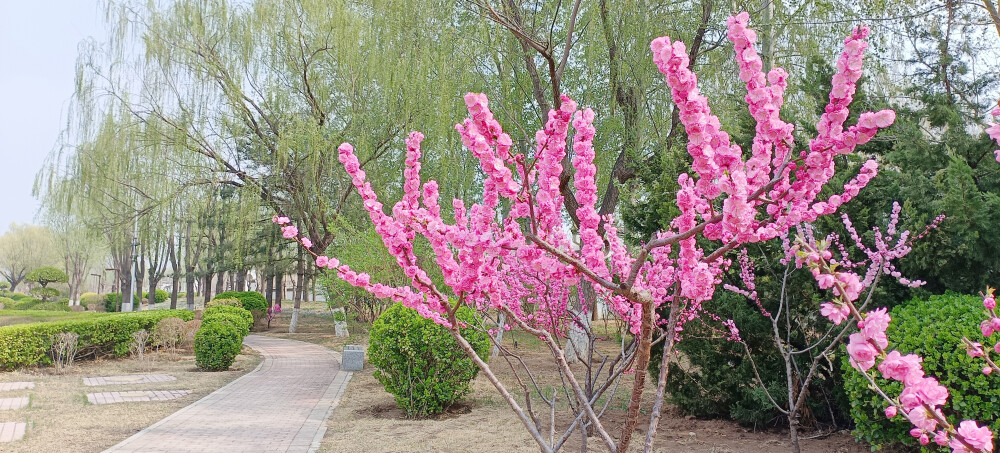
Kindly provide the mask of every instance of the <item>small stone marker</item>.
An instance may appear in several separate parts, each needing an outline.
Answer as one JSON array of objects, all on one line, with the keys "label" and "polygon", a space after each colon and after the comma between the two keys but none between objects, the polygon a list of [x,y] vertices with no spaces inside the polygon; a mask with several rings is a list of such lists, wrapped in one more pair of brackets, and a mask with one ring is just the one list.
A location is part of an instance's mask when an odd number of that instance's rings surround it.
[{"label": "small stone marker", "polygon": [[10,422],[0,422],[0,443],[11,442],[22,439],[25,433],[27,424],[26,423]]},{"label": "small stone marker", "polygon": [[360,345],[345,345],[342,356],[342,362],[341,366],[343,371],[359,371],[363,369],[364,363],[364,351]]},{"label": "small stone marker", "polygon": [[10,410],[23,408],[29,405],[29,397],[20,397],[18,398],[0,398],[0,410]]},{"label": "small stone marker", "polygon": [[343,307],[339,307],[337,308],[333,308],[332,311],[334,316],[335,337],[348,337],[349,335],[348,329],[346,321],[346,315],[345,311]]},{"label": "small stone marker", "polygon": [[28,389],[34,389],[34,382],[7,382],[5,383],[0,383],[0,391],[10,391]]},{"label": "small stone marker", "polygon": [[87,377],[83,379],[84,384],[88,386],[117,385],[164,382],[177,380],[176,376],[162,375],[150,374],[152,375],[127,375],[96,377]]},{"label": "small stone marker", "polygon": [[175,399],[190,394],[191,390],[160,390],[156,391],[140,391],[118,392],[87,393],[87,399],[92,404],[107,404],[127,402],[161,401]]}]

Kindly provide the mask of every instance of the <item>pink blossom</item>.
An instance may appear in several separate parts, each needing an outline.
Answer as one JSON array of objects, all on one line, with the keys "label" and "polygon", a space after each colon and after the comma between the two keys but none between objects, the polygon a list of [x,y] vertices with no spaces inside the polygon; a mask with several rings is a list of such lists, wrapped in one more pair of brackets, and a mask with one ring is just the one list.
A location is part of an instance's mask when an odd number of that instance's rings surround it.
[{"label": "pink blossom", "polygon": [[937,445],[942,446],[947,445],[950,440],[947,431],[941,430],[936,432],[934,437],[934,441]]},{"label": "pink blossom", "polygon": [[850,308],[845,305],[840,305],[830,302],[821,303],[821,314],[831,320],[835,325],[839,325],[850,316]]},{"label": "pink blossom", "polygon": [[893,350],[889,352],[882,362],[878,365],[878,369],[886,379],[892,379],[903,382],[911,382],[924,376],[921,366],[922,358],[914,354],[901,355],[898,351]]},{"label": "pink blossom", "polygon": [[981,332],[984,337],[990,337],[994,331],[992,323],[988,320],[983,320],[980,325]]},{"label": "pink blossom", "polygon": [[290,221],[289,217],[281,216],[280,217],[276,217],[275,221],[280,225],[288,224]]},{"label": "pink blossom", "polygon": [[983,374],[985,375],[989,375],[993,372],[993,368],[990,366],[985,366],[982,370]]},{"label": "pink blossom", "polygon": [[307,237],[303,237],[301,240],[302,245],[307,249],[311,249],[313,245],[312,241]]},{"label": "pink blossom", "polygon": [[861,369],[866,371],[874,365],[878,352],[861,333],[855,333],[849,336],[849,343],[847,347],[847,351],[851,358]]},{"label": "pink blossom", "polygon": [[317,267],[321,268],[325,268],[329,262],[329,258],[326,256],[322,255],[317,257],[316,258],[315,263]]},{"label": "pink blossom", "polygon": [[988,295],[984,297],[983,304],[986,309],[991,310],[995,308],[996,306],[996,302],[994,297],[992,294],[988,294]]},{"label": "pink blossom", "polygon": [[282,227],[282,234],[284,238],[289,239],[295,238],[298,234],[298,230],[295,226],[291,225],[286,225],[288,226]]},{"label": "pink blossom", "polygon": [[[993,447],[993,434],[988,427],[984,426],[980,427],[975,421],[965,420],[960,423],[956,431],[966,443],[980,451],[992,451]],[[953,453],[978,453],[978,451],[970,452],[964,444],[955,437],[949,444],[953,449]]]},{"label": "pink blossom", "polygon": [[897,410],[896,406],[892,405],[889,405],[885,410],[885,416],[890,419],[896,416],[897,414]]}]

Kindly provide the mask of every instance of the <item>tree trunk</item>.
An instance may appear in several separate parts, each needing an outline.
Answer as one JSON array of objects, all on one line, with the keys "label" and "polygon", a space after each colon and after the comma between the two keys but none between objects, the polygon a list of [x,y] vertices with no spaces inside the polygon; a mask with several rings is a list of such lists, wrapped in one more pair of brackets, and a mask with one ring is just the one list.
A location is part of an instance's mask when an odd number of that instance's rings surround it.
[{"label": "tree trunk", "polygon": [[155,300],[156,288],[158,284],[159,278],[152,278],[152,275],[149,280],[149,286],[147,298],[147,310],[152,310],[155,305]]},{"label": "tree trunk", "polygon": [[217,274],[216,281],[215,294],[220,294],[226,290],[225,285],[226,271],[222,270]]},{"label": "tree trunk", "polygon": [[171,284],[170,309],[176,309],[179,289],[179,267],[177,257],[177,248],[174,241],[175,237],[171,236],[168,246],[168,259],[170,263],[172,272],[171,275],[172,280]]},{"label": "tree trunk", "polygon": [[247,291],[246,286],[247,270],[244,268],[242,268],[237,271],[236,275],[236,279],[235,290],[238,291]]},{"label": "tree trunk", "polygon": [[211,285],[213,277],[213,273],[211,271],[207,271],[204,277],[204,283],[202,287],[203,296],[203,300],[206,304],[211,300],[212,296],[212,290]]},{"label": "tree trunk", "polygon": [[299,317],[302,298],[304,278],[303,253],[302,248],[298,248],[298,255],[296,265],[297,274],[293,294],[294,307],[289,327],[289,333],[295,333]]},{"label": "tree trunk", "polygon": [[195,281],[195,277],[193,273],[193,268],[189,268],[185,275],[186,302],[188,310],[194,310]]},{"label": "tree trunk", "polygon": [[263,275],[264,283],[264,295],[269,307],[273,306],[275,302],[273,296],[273,279],[272,274],[265,270]]}]

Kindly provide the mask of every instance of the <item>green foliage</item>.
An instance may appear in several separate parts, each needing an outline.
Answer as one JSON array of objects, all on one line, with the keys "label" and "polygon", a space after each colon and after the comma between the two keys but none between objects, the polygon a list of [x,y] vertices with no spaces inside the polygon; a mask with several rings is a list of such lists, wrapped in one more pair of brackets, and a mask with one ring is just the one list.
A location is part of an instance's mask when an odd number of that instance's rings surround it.
[{"label": "green foliage", "polygon": [[[170,295],[167,291],[160,289],[156,289],[154,295],[154,302],[158,304],[164,302],[168,299]],[[148,292],[142,292],[142,301],[148,300]]]},{"label": "green foliage", "polygon": [[35,305],[31,308],[32,310],[51,311],[73,311],[70,307],[66,302],[58,301],[52,302],[43,302]]},{"label": "green foliage", "polygon": [[6,297],[0,297],[0,310],[2,310],[7,307],[13,307],[15,304],[17,302],[10,298]]},{"label": "green foliage", "polygon": [[240,334],[241,338],[249,334],[250,328],[252,324],[252,316],[250,322],[238,314],[227,312],[212,312],[214,313],[205,314],[202,319],[203,324],[220,323],[228,323],[235,327]]},{"label": "green foliage", "polygon": [[42,300],[38,299],[30,298],[24,297],[26,298],[20,298],[16,304],[11,308],[15,310],[29,310],[34,309],[34,307],[42,303]]},{"label": "green foliage", "polygon": [[207,323],[216,319],[223,321],[232,323],[242,334],[242,336],[246,336],[253,325],[254,321],[252,314],[248,311],[240,307],[229,305],[219,305],[211,307],[205,309],[202,316],[203,323]]},{"label": "green foliage", "polygon": [[65,321],[43,322],[0,327],[0,369],[11,370],[30,366],[51,364],[50,352],[52,335],[64,332],[76,332],[79,336],[79,349],[78,358],[112,355],[121,357],[129,354],[129,347],[133,340],[132,335],[135,331],[152,329],[160,320],[170,317],[177,317],[187,320],[193,319],[193,312],[182,310],[159,310],[144,312],[87,316]]},{"label": "green foliage", "polygon": [[18,292],[12,292],[14,293],[10,293],[8,297],[9,297],[13,300],[18,301],[30,297],[26,295],[26,294]]},{"label": "green foliage", "polygon": [[[368,354],[370,362],[376,367],[374,375],[389,393],[393,394],[396,402],[408,417],[417,417],[440,413],[451,404],[471,391],[471,382],[478,373],[478,368],[460,348],[447,329],[418,315],[414,310],[397,303],[384,311],[371,328]],[[460,331],[480,356],[488,354],[489,340],[485,333],[465,328]],[[462,306],[457,315],[459,319],[471,325],[475,322],[474,311]]]},{"label": "green foliage", "polygon": [[233,297],[221,298],[217,297],[205,303],[206,308],[209,308],[219,306],[233,306],[237,307],[242,308],[242,303],[237,299]]},{"label": "green foliage", "polygon": [[50,299],[58,297],[62,293],[57,289],[53,288],[41,287],[32,288],[29,292],[32,295],[41,298],[42,301],[46,301]]},{"label": "green foliage", "polygon": [[244,291],[240,292],[236,291],[229,291],[217,294],[214,299],[218,299],[233,298],[238,299],[242,307],[247,310],[259,310],[266,311],[268,307],[266,299],[261,293],[253,291]]},{"label": "green foliage", "polygon": [[0,292],[6,291],[10,289],[11,288],[11,284],[9,282],[5,281],[0,281]]},{"label": "green foliage", "polygon": [[69,276],[63,271],[54,267],[48,266],[37,268],[28,273],[25,279],[26,281],[35,282],[45,287],[49,284],[54,283],[64,283],[68,282]]},{"label": "green foliage", "polygon": [[[916,299],[891,310],[892,321],[887,331],[890,341],[889,350],[897,350],[903,354],[914,353],[923,357],[923,365],[926,375],[934,377],[950,391],[949,403],[944,412],[953,424],[965,419],[972,419],[987,423],[993,432],[1000,430],[1000,380],[982,373],[983,361],[968,356],[961,340],[964,335],[974,340],[982,338],[978,325],[985,315],[979,297],[949,293],[924,300]],[[845,388],[851,403],[851,415],[856,425],[854,435],[875,446],[883,446],[896,443],[912,445],[914,440],[908,433],[912,427],[904,417],[898,416],[891,420],[884,417],[885,401],[870,389],[866,379],[850,367],[845,353],[841,364],[845,372]],[[902,388],[900,383],[876,378],[876,382],[890,395],[898,395]]]},{"label": "green foliage", "polygon": [[241,349],[243,337],[237,327],[228,322],[210,322],[205,320],[195,334],[194,347],[197,367],[207,371],[223,371],[229,369]]},{"label": "green foliage", "polygon": [[109,293],[104,296],[105,311],[110,312],[116,312],[120,311],[121,307],[121,293]]},{"label": "green foliage", "polygon": [[[675,345],[685,358],[685,365],[681,366],[675,361],[671,363],[667,385],[670,402],[684,414],[704,418],[728,418],[742,423],[766,425],[780,418],[780,413],[766,400],[742,345],[725,339],[718,333],[718,325],[707,319],[689,322],[685,327],[682,340]],[[740,328],[741,336],[752,349],[761,352],[754,358],[771,395],[786,395],[783,363],[773,346],[771,323],[742,296],[726,291],[717,291],[713,300],[704,302],[705,308],[735,321]],[[651,360],[649,369],[653,376],[658,376],[662,347],[659,343],[650,355],[658,360]]]},{"label": "green foliage", "polygon": [[100,295],[95,293],[88,292],[80,295],[80,304],[89,309],[91,305],[97,305],[104,304],[104,297]]}]

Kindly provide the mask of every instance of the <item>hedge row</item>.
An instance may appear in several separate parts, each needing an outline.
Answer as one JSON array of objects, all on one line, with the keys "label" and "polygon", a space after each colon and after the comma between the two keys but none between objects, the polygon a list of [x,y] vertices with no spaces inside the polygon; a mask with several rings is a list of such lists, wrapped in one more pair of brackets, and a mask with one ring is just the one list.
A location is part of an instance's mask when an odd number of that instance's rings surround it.
[{"label": "hedge row", "polygon": [[193,319],[195,313],[185,310],[159,310],[155,311],[116,314],[88,319],[34,323],[0,327],[0,369],[8,370],[37,365],[47,365],[53,363],[50,356],[51,338],[54,334],[65,332],[76,332],[79,336],[79,348],[78,357],[109,355],[124,356],[128,354],[133,332],[141,330],[151,330],[162,319],[173,317],[189,320]]}]

